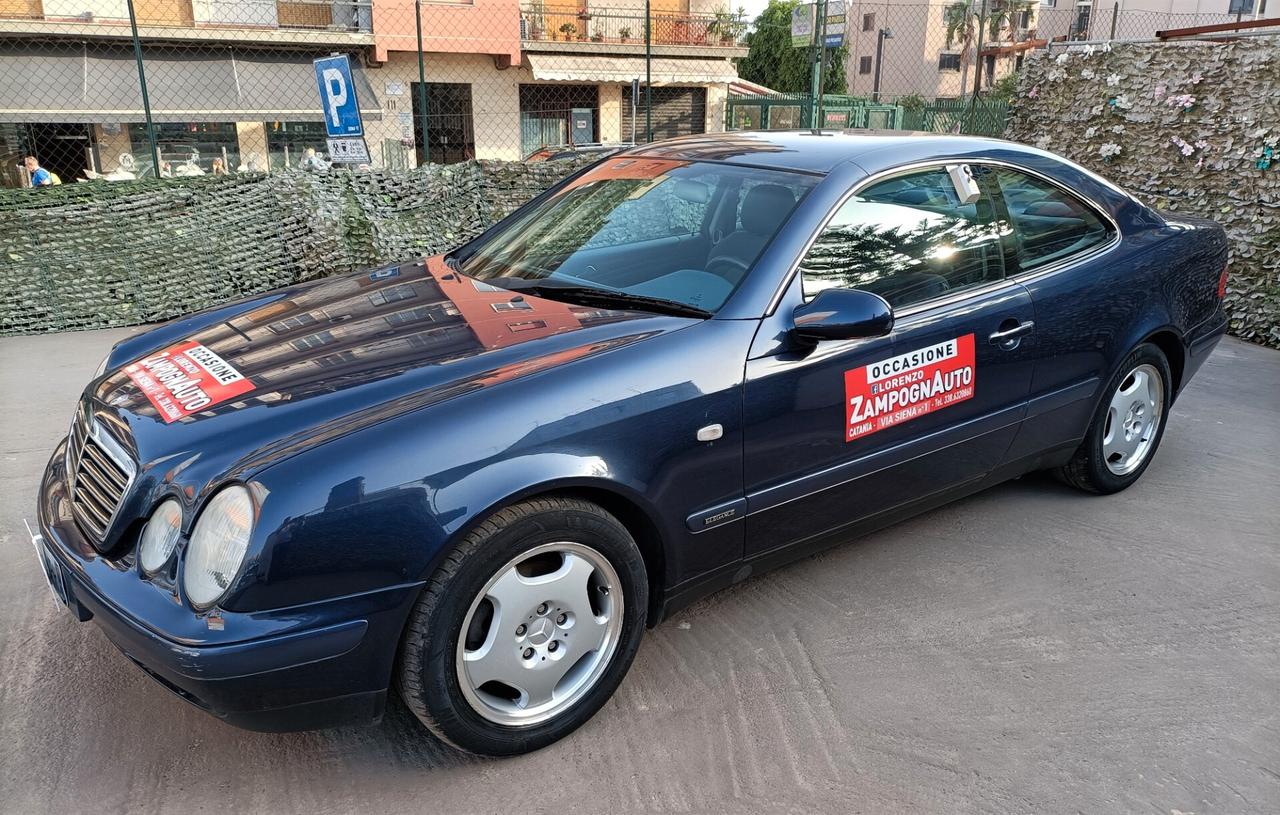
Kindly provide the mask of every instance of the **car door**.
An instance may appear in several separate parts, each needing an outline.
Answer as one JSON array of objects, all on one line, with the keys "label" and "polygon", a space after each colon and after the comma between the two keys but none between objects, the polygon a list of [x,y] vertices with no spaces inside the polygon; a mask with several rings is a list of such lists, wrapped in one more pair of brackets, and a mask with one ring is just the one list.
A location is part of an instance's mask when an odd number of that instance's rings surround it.
[{"label": "car door", "polygon": [[811,347],[784,341],[747,360],[745,383],[745,473],[748,557],[829,533],[854,522],[982,478],[1003,459],[1024,412],[1032,374],[1030,350],[1036,341],[1031,300],[1024,287],[1009,279],[1012,248],[1006,219],[989,171],[975,167],[976,187],[962,188],[943,163],[870,180],[839,206],[807,251],[780,309],[788,310],[825,287],[859,288],[882,295],[896,312],[891,334],[868,339],[819,342]]},{"label": "car door", "polygon": [[1141,242],[1127,252],[1118,246],[1119,232],[1112,218],[1101,208],[1082,198],[1078,188],[1071,189],[1022,167],[999,166],[992,168],[1013,228],[1019,272],[1017,278],[1030,293],[1036,310],[1038,344],[1027,415],[1009,456],[1037,466],[1036,459],[1056,450],[1070,452],[1078,444],[1092,418],[1098,391],[1116,361],[1110,357],[1127,349],[1116,347],[1126,334],[1125,327],[1136,323],[1152,291],[1147,282],[1168,259],[1145,250]]}]

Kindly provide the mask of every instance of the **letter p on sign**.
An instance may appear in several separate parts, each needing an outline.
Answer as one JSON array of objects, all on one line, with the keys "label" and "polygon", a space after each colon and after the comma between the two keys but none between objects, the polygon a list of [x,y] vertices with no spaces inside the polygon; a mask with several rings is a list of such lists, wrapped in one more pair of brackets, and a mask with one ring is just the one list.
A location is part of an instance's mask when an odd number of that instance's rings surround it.
[{"label": "letter p on sign", "polygon": [[332,127],[336,128],[341,126],[340,109],[347,103],[348,95],[346,82],[341,72],[335,68],[327,68],[322,71],[323,83],[329,120]]}]

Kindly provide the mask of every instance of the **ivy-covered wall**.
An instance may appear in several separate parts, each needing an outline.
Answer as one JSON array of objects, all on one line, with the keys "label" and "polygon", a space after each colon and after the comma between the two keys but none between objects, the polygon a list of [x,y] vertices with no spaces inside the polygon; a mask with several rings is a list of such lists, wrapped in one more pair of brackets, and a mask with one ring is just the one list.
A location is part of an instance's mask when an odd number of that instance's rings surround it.
[{"label": "ivy-covered wall", "polygon": [[1210,217],[1225,226],[1232,244],[1227,308],[1234,336],[1280,348],[1280,37],[1265,37],[1226,43],[1115,44],[1110,47],[1079,46],[1030,59],[1021,78],[1006,137],[1050,150],[1097,171],[1156,208]]},{"label": "ivy-covered wall", "polygon": [[141,182],[68,184],[43,190],[0,190],[0,335],[118,326],[159,321],[297,281],[447,250],[474,236],[582,164],[570,160],[530,164],[480,161],[453,165],[429,165],[407,172],[296,172],[266,176],[205,177]]}]

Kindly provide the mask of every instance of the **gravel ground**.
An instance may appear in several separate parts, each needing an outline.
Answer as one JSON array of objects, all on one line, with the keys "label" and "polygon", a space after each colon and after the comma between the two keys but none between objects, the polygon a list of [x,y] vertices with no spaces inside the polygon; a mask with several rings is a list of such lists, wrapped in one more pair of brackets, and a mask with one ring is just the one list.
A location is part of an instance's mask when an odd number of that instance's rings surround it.
[{"label": "gravel ground", "polygon": [[501,761],[466,758],[433,741],[397,703],[378,727],[268,736],[231,729],[171,696],[123,658],[93,624],[79,624],[51,602],[23,531],[45,460],[69,421],[75,395],[109,345],[127,330],[0,339],[0,552],[6,567],[0,575],[0,810],[8,812],[564,812],[1018,812],[1275,813],[1280,803],[1280,353],[1226,340],[1175,408],[1158,457],[1140,483],[1119,497],[1089,498],[1041,477],[1022,479],[738,586],[700,603],[648,634],[629,677],[603,712],[570,738],[535,755]]}]

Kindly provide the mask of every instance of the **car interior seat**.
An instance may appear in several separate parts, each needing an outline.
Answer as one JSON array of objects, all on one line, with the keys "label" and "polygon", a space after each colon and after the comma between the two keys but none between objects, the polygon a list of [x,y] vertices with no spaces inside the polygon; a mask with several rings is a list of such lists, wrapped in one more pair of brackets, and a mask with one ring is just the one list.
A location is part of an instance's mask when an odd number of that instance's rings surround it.
[{"label": "car interior seat", "polygon": [[718,264],[717,273],[728,278],[731,283],[737,283],[796,204],[792,190],[784,186],[773,184],[761,184],[754,187],[746,194],[741,207],[739,228],[725,236],[709,252],[707,262],[708,269],[718,260],[730,262]]}]

